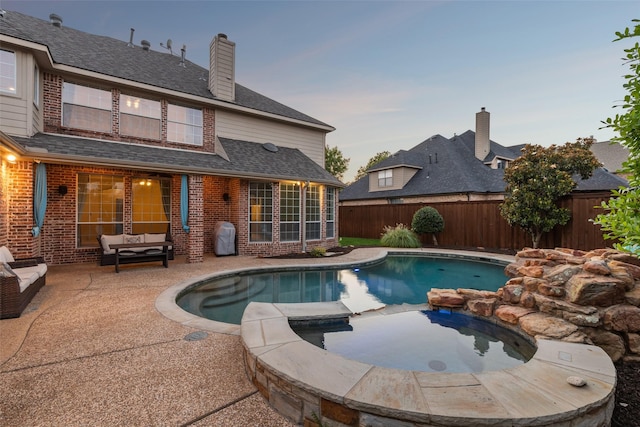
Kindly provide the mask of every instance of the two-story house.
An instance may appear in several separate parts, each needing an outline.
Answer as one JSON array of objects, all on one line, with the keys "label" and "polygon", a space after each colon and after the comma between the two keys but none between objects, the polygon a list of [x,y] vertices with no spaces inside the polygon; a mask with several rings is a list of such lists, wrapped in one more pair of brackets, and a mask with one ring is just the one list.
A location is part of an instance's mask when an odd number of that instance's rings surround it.
[{"label": "two-story house", "polygon": [[210,43],[210,65],[206,69],[188,60],[184,46],[180,55],[152,50],[147,40],[135,45],[133,29],[128,42],[79,31],[63,25],[62,18],[52,13],[49,21],[10,11],[0,11],[0,150],[1,162],[0,209],[0,245],[6,245],[18,256],[43,255],[48,263],[57,264],[97,260],[99,234],[170,232],[176,253],[186,255],[188,262],[200,262],[205,254],[214,252],[215,224],[221,220],[234,224],[238,254],[264,256],[303,251],[315,246],[330,247],[337,244],[337,193],[342,184],[324,169],[325,138],[335,128],[240,85],[235,80],[235,43],[220,33]]},{"label": "two-story house", "polygon": [[[522,145],[506,147],[490,140],[490,113],[483,108],[476,115],[476,126],[475,131],[468,130],[461,134],[448,138],[441,135],[434,135],[409,150],[401,150],[370,168],[365,176],[342,190],[339,197],[341,206],[355,206],[389,204],[452,202],[503,200],[506,185],[503,178],[504,171],[514,159],[520,156]],[[577,192],[606,191],[627,185],[626,181],[602,168],[598,168],[588,180],[578,180]]]}]

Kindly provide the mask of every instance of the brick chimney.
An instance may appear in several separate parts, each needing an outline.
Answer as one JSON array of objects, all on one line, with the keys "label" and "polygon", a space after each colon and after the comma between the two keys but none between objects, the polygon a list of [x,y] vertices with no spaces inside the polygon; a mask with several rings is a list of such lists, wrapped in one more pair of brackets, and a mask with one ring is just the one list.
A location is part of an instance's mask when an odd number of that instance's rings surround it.
[{"label": "brick chimney", "polygon": [[490,149],[490,112],[485,111],[485,107],[482,107],[480,112],[476,113],[475,149],[475,157],[483,161],[489,153]]},{"label": "brick chimney", "polygon": [[228,40],[225,34],[219,33],[212,41],[210,45],[210,63],[208,89],[217,98],[227,101],[235,101],[235,43]]}]

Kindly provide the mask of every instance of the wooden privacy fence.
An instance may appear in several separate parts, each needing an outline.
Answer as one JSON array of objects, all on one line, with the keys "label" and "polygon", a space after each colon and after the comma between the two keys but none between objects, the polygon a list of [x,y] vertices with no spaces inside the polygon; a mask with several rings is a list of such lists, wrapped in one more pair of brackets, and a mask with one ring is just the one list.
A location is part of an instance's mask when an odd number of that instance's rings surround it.
[{"label": "wooden privacy fence", "polygon": [[[499,210],[500,201],[477,201],[473,202],[452,202],[378,205],[362,206],[339,206],[339,236],[379,239],[385,226],[394,226],[400,223],[410,226],[414,213],[423,206],[431,206],[441,214],[445,223],[444,231],[437,234],[438,244],[445,247],[500,249],[517,250],[532,246],[531,236],[518,227],[511,227],[501,216]],[[561,200],[560,204],[571,211],[572,218],[566,226],[557,226],[550,232],[543,235],[539,245],[542,248],[560,247],[587,250],[612,246],[612,240],[604,240],[600,227],[589,221],[605,211],[595,208],[612,195],[609,191],[597,193],[575,193]],[[423,243],[431,244],[431,236],[422,236]]]}]

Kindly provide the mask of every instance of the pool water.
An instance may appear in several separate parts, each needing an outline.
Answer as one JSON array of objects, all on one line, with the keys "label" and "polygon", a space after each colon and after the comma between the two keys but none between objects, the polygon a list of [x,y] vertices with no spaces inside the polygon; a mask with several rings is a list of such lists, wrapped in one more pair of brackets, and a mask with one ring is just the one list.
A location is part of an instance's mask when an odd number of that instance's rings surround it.
[{"label": "pool water", "polygon": [[535,352],[535,347],[517,333],[489,322],[462,314],[443,311],[409,311],[395,314],[358,317],[352,316],[350,322],[323,324],[308,327],[303,323],[291,324],[293,330],[305,340],[319,347],[353,360],[389,368],[430,372],[479,372],[505,369],[527,362]]},{"label": "pool water", "polygon": [[250,302],[291,303],[341,301],[353,312],[362,312],[396,304],[423,304],[427,302],[426,294],[432,288],[464,288],[494,291],[505,284],[504,268],[505,264],[460,258],[447,258],[419,255],[393,255],[387,257],[383,262],[358,268],[320,269],[273,270],[266,272],[242,273],[218,277],[197,286],[178,298],[177,303],[181,308],[193,314],[213,320],[240,325],[243,311]]}]

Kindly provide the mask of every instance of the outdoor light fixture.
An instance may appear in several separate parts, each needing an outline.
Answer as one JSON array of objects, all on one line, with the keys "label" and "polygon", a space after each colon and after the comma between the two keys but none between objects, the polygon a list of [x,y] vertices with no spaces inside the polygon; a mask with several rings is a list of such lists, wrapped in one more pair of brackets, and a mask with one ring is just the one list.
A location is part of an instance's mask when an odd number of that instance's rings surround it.
[{"label": "outdoor light fixture", "polygon": [[67,194],[68,190],[68,187],[65,185],[60,185],[58,188],[58,193],[63,196]]},{"label": "outdoor light fixture", "polygon": [[7,161],[12,164],[15,164],[17,159],[15,155],[13,154],[7,154],[6,157]]}]

